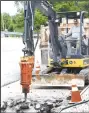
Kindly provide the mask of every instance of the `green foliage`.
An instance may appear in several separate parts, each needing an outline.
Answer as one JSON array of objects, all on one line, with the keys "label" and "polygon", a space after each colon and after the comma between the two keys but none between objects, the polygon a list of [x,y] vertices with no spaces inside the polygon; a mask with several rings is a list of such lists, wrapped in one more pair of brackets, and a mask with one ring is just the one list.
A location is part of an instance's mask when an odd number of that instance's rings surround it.
[{"label": "green foliage", "polygon": [[11,22],[11,18],[9,14],[7,13],[3,13],[3,15],[1,15],[1,30],[5,29],[9,29],[8,28]]},{"label": "green foliage", "polygon": [[24,30],[23,26],[24,28],[24,15],[23,17],[24,13],[22,9],[21,8],[15,16],[10,16],[9,14],[5,13],[1,14],[1,30],[9,29],[8,30],[8,31],[12,31],[23,32]]},{"label": "green foliage", "polygon": [[40,28],[40,25],[44,25],[46,23],[47,19],[47,17],[42,14],[39,10],[35,10],[35,19],[34,23],[35,27],[34,25],[35,30]]},{"label": "green foliage", "polygon": [[24,22],[24,13],[22,9],[20,10],[19,10],[18,14],[17,14],[13,17],[14,29],[16,31],[18,31],[21,32],[19,31],[23,32]]},{"label": "green foliage", "polygon": [[83,1],[79,3],[79,6],[81,10],[84,10],[88,12],[88,18],[89,16],[89,1],[85,1],[87,2]]},{"label": "green foliage", "polygon": [[[24,30],[24,14],[23,9],[20,9],[19,4],[20,3],[23,5],[24,2],[22,1],[15,1],[15,2],[17,9],[18,13],[16,15],[12,16],[8,15],[10,14],[5,13],[1,14],[1,30],[9,29],[7,30],[10,31],[23,32]],[[83,10],[88,11],[88,18],[89,16],[89,1],[78,1],[78,3],[74,1],[70,0],[72,1],[63,1],[55,0],[51,3],[53,3],[54,10],[58,12],[69,11],[76,11]],[[35,16],[34,25],[35,30],[39,30],[40,29],[40,25],[45,25],[47,21],[48,21],[46,16],[41,13],[43,12],[40,12],[37,8],[35,11],[35,15],[34,18]],[[50,1],[52,0],[48,0]]]},{"label": "green foliage", "polygon": [[54,7],[55,11],[60,12],[64,11],[68,11],[70,8],[68,4],[69,3],[63,2],[58,3],[60,2],[56,2],[54,5]]},{"label": "green foliage", "polygon": [[1,30],[4,30],[4,27],[2,15],[1,16]]},{"label": "green foliage", "polygon": [[8,28],[8,31],[14,31],[14,29],[13,24],[10,24]]},{"label": "green foliage", "polygon": [[[55,11],[61,12],[66,11],[73,11],[86,10],[85,8],[84,8],[87,3],[88,2],[83,1],[85,2],[78,2],[78,3],[74,1],[68,1],[64,2],[65,1],[61,2],[56,2],[53,4],[54,6]],[[84,6],[84,4],[85,4],[85,5]]]}]

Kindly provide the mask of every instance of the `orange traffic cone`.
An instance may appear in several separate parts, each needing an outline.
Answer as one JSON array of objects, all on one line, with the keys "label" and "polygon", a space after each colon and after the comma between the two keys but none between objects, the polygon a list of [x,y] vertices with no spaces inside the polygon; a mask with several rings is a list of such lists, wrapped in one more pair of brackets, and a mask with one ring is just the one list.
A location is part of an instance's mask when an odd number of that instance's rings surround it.
[{"label": "orange traffic cone", "polygon": [[38,61],[37,60],[36,67],[36,75],[38,80],[40,80],[40,74],[39,76],[40,72],[40,65]]},{"label": "orange traffic cone", "polygon": [[77,87],[76,85],[72,85],[71,98],[71,102],[69,103],[74,103],[82,101],[80,94],[80,92]]}]

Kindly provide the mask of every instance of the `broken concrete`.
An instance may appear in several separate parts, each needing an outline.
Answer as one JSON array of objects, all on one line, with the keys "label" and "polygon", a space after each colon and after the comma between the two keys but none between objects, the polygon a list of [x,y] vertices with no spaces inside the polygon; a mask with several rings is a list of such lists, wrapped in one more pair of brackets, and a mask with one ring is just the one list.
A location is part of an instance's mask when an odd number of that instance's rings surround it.
[{"label": "broken concrete", "polygon": [[20,108],[21,110],[28,109],[29,109],[29,103],[24,102],[24,103],[21,104]]},{"label": "broken concrete", "polygon": [[2,102],[1,105],[1,111],[5,111],[7,107],[7,102]]},{"label": "broken concrete", "polygon": [[[38,113],[55,113],[60,111],[61,112],[70,112],[79,111],[77,112],[82,111],[80,112],[85,111],[85,112],[89,111],[89,102],[79,105],[66,109],[62,111],[61,110],[66,107],[69,106],[70,96],[69,98],[70,94],[70,90],[58,89],[32,89],[31,87],[30,92],[28,95],[27,101],[25,104],[24,98],[24,94],[21,93],[21,87],[19,81],[17,82],[5,87],[2,87],[1,92],[2,104],[3,111],[10,112],[21,113],[25,112],[26,113],[26,112],[33,113],[31,112]],[[85,100],[89,98],[89,93],[87,90],[83,92],[81,92],[82,100]],[[6,105],[5,103],[7,103],[7,107]],[[5,92],[6,90],[7,92],[7,93]]]}]

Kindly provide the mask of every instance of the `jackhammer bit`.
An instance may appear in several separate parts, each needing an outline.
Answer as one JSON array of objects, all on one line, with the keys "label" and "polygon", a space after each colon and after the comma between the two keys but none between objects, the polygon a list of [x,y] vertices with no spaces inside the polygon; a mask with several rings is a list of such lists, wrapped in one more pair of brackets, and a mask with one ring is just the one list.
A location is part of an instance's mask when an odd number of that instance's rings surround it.
[{"label": "jackhammer bit", "polygon": [[27,100],[27,93],[29,93],[29,87],[23,88],[22,86],[22,92],[24,93],[24,97],[25,103]]},{"label": "jackhammer bit", "polygon": [[34,65],[34,57],[30,56],[32,57],[22,57],[21,60],[20,64],[21,74],[21,83],[20,83],[22,86],[22,91],[24,94],[24,98],[26,103],[27,97],[27,93],[29,93],[31,83],[32,75],[32,69]]},{"label": "jackhammer bit", "polygon": [[27,92],[25,92],[24,95],[25,99],[25,103],[27,100]]}]

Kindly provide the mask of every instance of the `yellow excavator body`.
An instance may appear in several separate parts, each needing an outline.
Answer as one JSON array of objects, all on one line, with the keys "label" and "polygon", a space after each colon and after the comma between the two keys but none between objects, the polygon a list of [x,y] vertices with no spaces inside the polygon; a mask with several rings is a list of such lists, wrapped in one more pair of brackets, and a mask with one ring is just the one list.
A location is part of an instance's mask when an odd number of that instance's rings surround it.
[{"label": "yellow excavator body", "polygon": [[[68,58],[64,59],[64,58],[61,59],[62,67],[65,68],[63,67],[72,68],[84,68],[88,66],[89,66],[89,55],[88,57],[82,58],[81,59],[77,58],[78,59],[74,58]],[[48,63],[49,66],[52,66],[50,62],[54,61],[53,60],[49,58]]]}]

